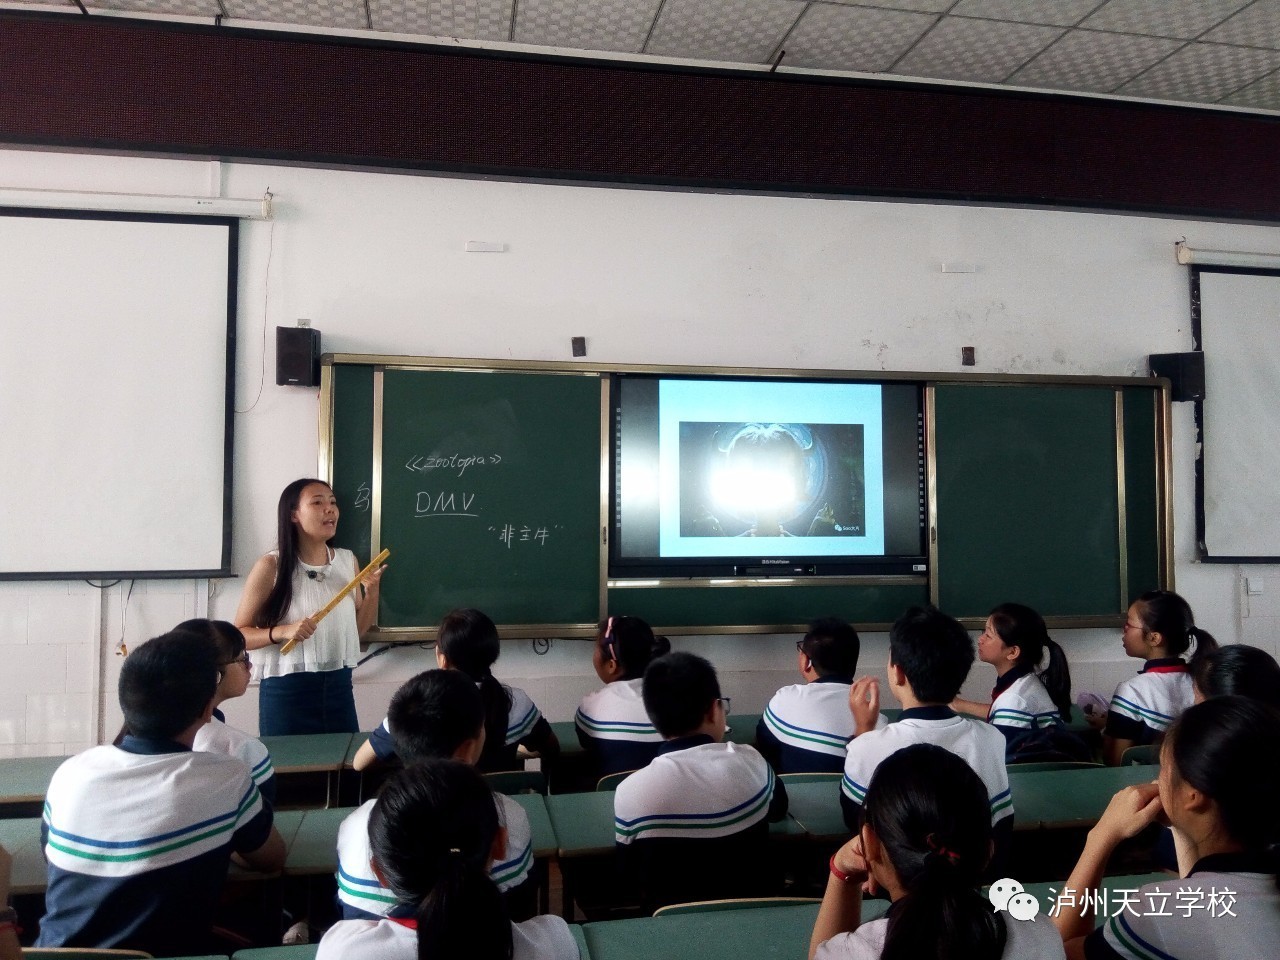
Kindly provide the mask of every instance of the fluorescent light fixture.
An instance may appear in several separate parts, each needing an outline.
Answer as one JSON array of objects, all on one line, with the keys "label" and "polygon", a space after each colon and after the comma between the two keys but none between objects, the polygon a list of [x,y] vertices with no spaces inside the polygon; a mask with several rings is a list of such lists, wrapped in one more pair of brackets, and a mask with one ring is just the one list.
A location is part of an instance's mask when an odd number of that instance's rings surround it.
[{"label": "fluorescent light fixture", "polygon": [[1185,241],[1175,242],[1175,255],[1178,263],[1184,265],[1204,265],[1270,269],[1280,269],[1280,254],[1239,251],[1196,249],[1189,247]]},{"label": "fluorescent light fixture", "polygon": [[0,207],[11,207],[192,216],[227,217],[244,219],[271,220],[273,195],[269,192],[257,199],[247,199],[139,194],[120,194],[86,191],[38,190],[0,187]]}]

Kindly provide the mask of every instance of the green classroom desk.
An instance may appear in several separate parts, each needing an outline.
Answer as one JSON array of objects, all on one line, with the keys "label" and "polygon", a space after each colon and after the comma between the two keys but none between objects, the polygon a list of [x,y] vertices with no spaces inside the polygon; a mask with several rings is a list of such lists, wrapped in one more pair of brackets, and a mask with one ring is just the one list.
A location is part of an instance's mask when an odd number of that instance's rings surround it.
[{"label": "green classroom desk", "polygon": [[531,829],[531,842],[533,855],[536,860],[555,856],[558,851],[558,842],[548,811],[545,797],[540,794],[523,793],[510,795],[510,799],[519,804],[524,810],[528,817]]},{"label": "green classroom desk", "polygon": [[357,808],[343,807],[301,811],[302,818],[289,849],[284,872],[285,876],[307,876],[333,874],[337,872],[337,836],[339,827],[343,820]]},{"label": "green classroom desk", "polygon": [[1078,827],[1089,827],[1095,824],[1115,793],[1126,786],[1153,781],[1158,774],[1158,766],[1130,766],[1048,771],[1020,772],[1011,767],[1009,776],[1016,824],[1026,828],[1060,829]]},{"label": "green classroom desk", "polygon": [[326,807],[335,801],[338,775],[345,765],[353,734],[345,733],[282,736],[268,736],[260,739],[271,755],[273,767],[278,778],[295,774],[324,773],[326,792],[325,801]]},{"label": "green classroom desk", "polygon": [[828,782],[786,783],[789,805],[789,813],[806,835],[816,840],[845,841],[852,835],[844,823],[840,800],[840,780],[833,780]]},{"label": "green classroom desk", "polygon": [[0,759],[0,808],[10,805],[38,803],[43,801],[50,781],[55,771],[69,757],[65,756],[50,756],[46,757],[21,757]]},{"label": "green classroom desk", "polygon": [[11,894],[16,895],[43,893],[47,884],[47,875],[40,836],[41,818],[0,819],[0,842],[11,855],[13,859],[11,883]]},{"label": "green classroom desk", "polygon": [[[805,958],[818,910],[817,903],[620,920],[584,924],[584,931],[592,960],[665,960],[675,956],[685,960],[768,960],[772,958]],[[888,901],[866,900],[863,905],[863,921],[877,919],[887,910]]]},{"label": "green classroom desk", "polygon": [[318,949],[318,944],[303,944],[299,945],[248,949],[236,951],[232,956],[232,960],[313,960]]}]

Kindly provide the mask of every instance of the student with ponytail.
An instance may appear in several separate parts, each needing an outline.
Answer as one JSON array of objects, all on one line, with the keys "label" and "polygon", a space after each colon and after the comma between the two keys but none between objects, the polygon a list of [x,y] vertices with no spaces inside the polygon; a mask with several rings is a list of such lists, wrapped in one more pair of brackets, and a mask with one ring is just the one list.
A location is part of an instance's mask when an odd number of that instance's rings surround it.
[{"label": "student with ponytail", "polygon": [[560,917],[540,916],[518,924],[510,923],[503,900],[490,875],[490,865],[506,844],[490,789],[474,769],[456,761],[432,759],[405,769],[385,785],[370,815],[369,828],[373,870],[397,898],[397,904],[385,920],[341,920],[327,931],[317,949],[316,960],[553,960],[579,960],[578,949],[566,923]]},{"label": "student with ponytail", "polygon": [[[865,794],[864,821],[859,832],[832,856],[827,886],[810,943],[809,960],[913,960],[925,957],[944,960],[1061,960],[1064,951],[1054,926],[1044,917],[1019,922],[997,912],[978,889],[993,848],[987,788],[965,761],[940,746],[920,743],[901,749],[880,763]],[[862,887],[869,878],[893,901],[886,918],[861,924]]]},{"label": "student with ponytail", "polygon": [[1089,836],[1066,887],[1076,891],[1076,903],[1097,903],[1084,891],[1097,891],[1114,848],[1158,820],[1166,820],[1173,831],[1180,877],[1139,888],[1135,907],[1117,912],[1097,928],[1090,909],[1062,909],[1055,920],[1070,957],[1103,960],[1177,957],[1209,960],[1275,956],[1280,936],[1280,837],[1280,767],[1273,762],[1280,750],[1280,709],[1242,696],[1221,696],[1188,708],[1169,728],[1162,744],[1158,783],[1130,786],[1116,794]]},{"label": "student with ponytail", "polygon": [[1054,759],[1090,759],[1086,745],[1063,728],[1071,719],[1070,671],[1064,652],[1050,637],[1042,617],[1034,609],[1018,603],[1002,603],[991,611],[976,645],[978,659],[995,667],[997,677],[990,703],[955,699],[951,709],[987,720],[1003,733],[1007,741],[1006,762]]},{"label": "student with ponytail", "polygon": [[648,624],[638,617],[614,616],[599,623],[592,656],[595,673],[606,686],[585,696],[575,714],[575,726],[580,743],[595,763],[594,773],[599,776],[641,768],[656,756],[663,741],[646,712],[642,694],[643,674],[650,661],[669,652],[671,647],[667,637],[656,637]]},{"label": "student with ponytail", "polygon": [[1107,765],[1119,765],[1123,752],[1131,746],[1157,742],[1173,720],[1193,703],[1194,690],[1187,664],[1183,658],[1194,639],[1197,656],[1218,648],[1216,640],[1207,632],[1197,627],[1189,603],[1174,592],[1157,590],[1141,594],[1128,609],[1122,632],[1123,649],[1128,656],[1146,661],[1143,669],[1137,676],[1118,685],[1111,701],[1103,735],[1103,755]]},{"label": "student with ponytail", "polygon": [[1248,645],[1239,644],[1221,647],[1196,654],[1188,666],[1192,676],[1195,704],[1219,696],[1235,695],[1246,696],[1280,708],[1280,664],[1264,650]]}]

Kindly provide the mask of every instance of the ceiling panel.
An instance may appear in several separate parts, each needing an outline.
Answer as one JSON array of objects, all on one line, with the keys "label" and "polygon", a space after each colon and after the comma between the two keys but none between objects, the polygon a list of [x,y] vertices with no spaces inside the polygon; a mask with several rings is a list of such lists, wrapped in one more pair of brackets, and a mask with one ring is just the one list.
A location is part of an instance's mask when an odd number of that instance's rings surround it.
[{"label": "ceiling panel", "polygon": [[1221,102],[1231,105],[1280,111],[1280,70],[1277,70],[1236,93],[1226,98]]},{"label": "ceiling panel", "polygon": [[1029,87],[1096,92],[1111,92],[1185,45],[1183,41],[1163,38],[1084,31],[1071,31],[1008,79],[1009,84]]},{"label": "ceiling panel", "polygon": [[[179,16],[214,17],[223,13],[217,0],[84,0],[85,7],[90,10],[115,10]],[[72,0],[71,6],[75,5]]]},{"label": "ceiling panel", "polygon": [[1245,6],[1248,0],[1110,0],[1080,24],[1087,28],[1187,39],[1196,38]]},{"label": "ceiling panel", "polygon": [[1101,5],[1104,0],[961,0],[948,11],[951,15],[982,18],[1037,24],[1063,26],[1074,26]]},{"label": "ceiling panel", "polygon": [[368,1],[373,30],[495,42],[509,41],[511,31],[512,0],[372,0]]},{"label": "ceiling panel", "polygon": [[1213,42],[1228,43],[1280,49],[1280,0],[1257,0],[1257,1],[1205,35],[1204,40]]},{"label": "ceiling panel", "polygon": [[938,19],[935,15],[820,4],[814,4],[805,13],[785,41],[786,56],[783,62],[787,65],[820,69],[865,72],[887,71]]},{"label": "ceiling panel", "polygon": [[1120,88],[1119,92],[1126,95],[1208,103],[1213,103],[1240,90],[1280,66],[1280,52],[1200,43],[1188,45],[1141,76]]},{"label": "ceiling panel", "polygon": [[806,4],[797,0],[666,0],[645,51],[652,55],[756,63],[768,62],[773,52],[802,13]]},{"label": "ceiling panel", "polygon": [[637,53],[642,50],[661,5],[660,0],[541,0],[520,0],[512,39],[517,42],[566,48]]},{"label": "ceiling panel", "polygon": [[957,18],[942,19],[892,70],[896,74],[988,83],[1001,82],[1064,33],[1060,28]]},{"label": "ceiling panel", "polygon": [[952,6],[955,0],[831,0],[831,2],[843,5],[870,7],[919,12],[942,13]]},{"label": "ceiling panel", "polygon": [[320,26],[329,28],[368,29],[369,25],[364,0],[222,0],[227,15],[233,18],[281,23]]}]

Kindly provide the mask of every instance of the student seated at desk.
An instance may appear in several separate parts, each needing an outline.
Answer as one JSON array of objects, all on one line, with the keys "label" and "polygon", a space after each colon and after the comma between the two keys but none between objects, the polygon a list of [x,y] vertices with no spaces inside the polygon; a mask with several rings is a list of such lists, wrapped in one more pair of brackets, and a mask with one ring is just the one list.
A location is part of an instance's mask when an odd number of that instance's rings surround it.
[{"label": "student seated at desk", "polygon": [[1231,695],[1245,696],[1280,708],[1280,664],[1264,650],[1249,645],[1237,644],[1224,646],[1194,656],[1188,666],[1192,677],[1194,704],[1216,697]]},{"label": "student seated at desk", "polygon": [[269,751],[261,741],[228,724],[219,708],[226,700],[242,696],[249,685],[252,668],[244,637],[240,630],[228,622],[194,618],[177,625],[174,632],[186,632],[213,642],[218,650],[221,678],[215,696],[213,719],[196,734],[193,750],[228,754],[240,758],[248,768],[265,802],[274,806],[277,786],[276,778]]},{"label": "student seated at desk", "polygon": [[971,701],[958,697],[951,703],[952,709],[987,720],[1006,737],[1006,763],[1060,760],[1091,761],[1094,757],[1085,743],[1064,727],[1071,719],[1070,671],[1063,649],[1050,638],[1043,619],[1035,610],[1018,603],[1004,603],[992,610],[977,643],[978,659],[995,667],[997,678],[990,703]]},{"label": "student seated at desk", "polygon": [[285,846],[245,764],[233,756],[191,750],[197,733],[211,718],[221,670],[218,648],[187,633],[172,632],[142,644],[125,659],[119,678],[119,698],[129,732],[118,746],[98,746],[65,761],[54,774],[47,793],[42,834],[48,866],[47,906],[36,945],[44,947],[130,948],[165,957],[209,953],[214,911],[233,855],[250,868],[271,873],[284,867]]},{"label": "student seated at desk", "polygon": [[[857,835],[832,855],[827,887],[812,936],[809,954],[811,960],[890,960],[1003,960],[1062,960],[1064,953],[1058,932],[1046,916],[1020,922],[998,912],[978,889],[992,851],[992,836],[986,785],[961,758],[937,745],[917,743],[891,754],[877,767],[865,795],[865,819]],[[862,887],[870,880],[894,902],[885,918],[861,924]]]},{"label": "student seated at desk", "polygon": [[866,788],[880,763],[901,748],[922,742],[939,745],[965,760],[986,785],[996,847],[991,869],[996,872],[1003,867],[1011,839],[1014,812],[1005,762],[1005,738],[989,724],[957,714],[948,706],[956,697],[974,660],[973,642],[963,625],[932,606],[910,608],[890,629],[889,688],[903,708],[898,720],[882,729],[875,729],[879,711],[879,684],[875,678],[862,677],[853,685],[850,703],[858,735],[849,744],[841,786],[841,803],[846,823],[852,831],[861,827]]},{"label": "student seated at desk", "polygon": [[[496,626],[487,615],[476,609],[455,609],[446,614],[439,627],[436,649],[437,664],[443,669],[455,669],[471,679],[480,690],[485,706],[485,733],[484,749],[477,766],[482,773],[524,769],[517,750],[522,746],[541,757],[544,773],[553,767],[561,751],[556,735],[535,704],[522,689],[501,684],[492,674],[492,666],[497,661],[501,648]],[[354,769],[362,770],[379,760],[389,759],[395,752],[394,741],[385,721],[372,734],[353,759]]]},{"label": "student seated at desk", "polygon": [[505,841],[491,790],[474,769],[454,760],[427,760],[404,769],[386,784],[369,817],[369,834],[374,872],[396,898],[388,916],[379,920],[342,920],[329,929],[319,944],[315,960],[404,960],[462,958],[469,960],[578,960],[579,952],[567,924],[559,917],[539,916],[521,923],[510,923],[502,897],[492,879],[492,860],[502,855]]},{"label": "student seated at desk", "polygon": [[1123,649],[1128,656],[1146,661],[1138,676],[1118,684],[1106,716],[1103,740],[1103,758],[1108,765],[1119,766],[1124,751],[1132,746],[1156,743],[1172,721],[1193,703],[1193,688],[1187,665],[1182,657],[1195,639],[1197,656],[1217,648],[1217,642],[1209,633],[1195,626],[1193,613],[1185,599],[1170,591],[1153,591],[1142,594],[1129,608],[1122,630]]},{"label": "student seated at desk", "polygon": [[[1280,767],[1273,761],[1280,752],[1280,709],[1240,696],[1222,696],[1188,708],[1169,728],[1162,743],[1158,784],[1133,785],[1117,793],[1088,837],[1078,863],[1064,886],[1076,892],[1075,902],[1089,907],[1062,910],[1055,919],[1070,958],[1146,960],[1169,957],[1211,960],[1276,956],[1280,935],[1280,818]],[[1132,837],[1159,819],[1166,819],[1173,830],[1180,877],[1140,888],[1130,908],[1114,912],[1095,930],[1094,899],[1085,902],[1082,891],[1098,889],[1110,855],[1123,840]]]},{"label": "student seated at desk", "polygon": [[615,835],[624,877],[634,883],[643,903],[649,907],[692,900],[759,895],[772,892],[767,849],[768,823],[785,817],[787,806],[786,791],[762,756],[752,747],[724,741],[728,700],[722,697],[715,671],[708,661],[691,653],[675,652],[654,660],[644,672],[643,699],[653,724],[665,740],[656,759],[618,785],[615,795]]},{"label": "student seated at desk", "polygon": [[594,670],[605,686],[585,696],[575,714],[575,728],[582,747],[594,761],[596,777],[642,768],[655,757],[663,738],[653,726],[645,709],[642,692],[643,674],[651,660],[670,651],[670,643],[666,637],[656,637],[648,624],[638,617],[619,616],[609,618],[599,624],[592,655]]},{"label": "student seated at desk", "polygon": [[[473,766],[481,754],[485,738],[483,701],[474,684],[458,671],[436,669],[416,675],[399,688],[390,702],[387,722],[394,735],[397,754],[408,767],[428,759],[455,759]],[[370,799],[345,819],[339,829],[337,886],[344,919],[386,917],[397,900],[370,867],[369,819],[376,801]],[[528,917],[535,912],[536,890],[528,878],[533,860],[531,828],[525,811],[511,798],[495,793],[494,798],[506,846],[495,855],[491,877],[506,897],[511,913]]]},{"label": "student seated at desk", "polygon": [[[805,682],[780,688],[773,696],[757,726],[756,745],[778,773],[839,772],[843,769],[847,743],[854,737],[854,724],[849,705],[849,696],[860,653],[860,639],[852,626],[836,617],[814,620],[803,639],[797,642],[798,669]],[[881,717],[878,723],[883,727],[888,721]]]}]

